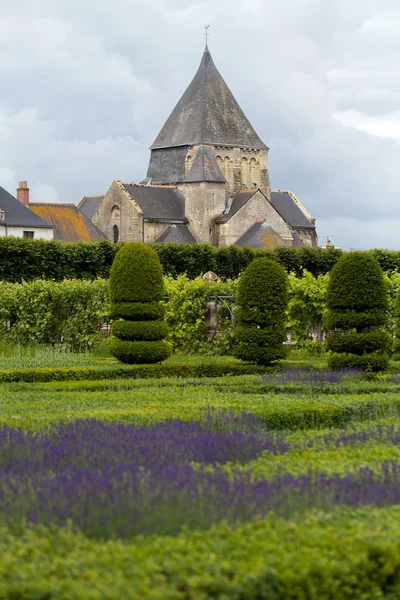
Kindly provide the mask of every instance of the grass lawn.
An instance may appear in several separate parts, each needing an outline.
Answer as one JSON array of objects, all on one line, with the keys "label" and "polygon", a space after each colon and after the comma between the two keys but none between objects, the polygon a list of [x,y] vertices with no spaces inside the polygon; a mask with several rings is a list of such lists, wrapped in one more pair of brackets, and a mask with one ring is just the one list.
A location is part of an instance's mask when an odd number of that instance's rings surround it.
[{"label": "grass lawn", "polygon": [[[0,599],[87,599],[216,600],[394,599],[400,597],[400,380],[396,372],[372,380],[355,373],[334,374],[326,370],[325,356],[313,357],[297,350],[273,373],[222,377],[127,379],[0,384]],[[88,354],[78,355],[52,350],[3,348],[3,369],[109,365],[114,359]],[[224,358],[173,356],[170,364],[184,360],[201,366]]]}]

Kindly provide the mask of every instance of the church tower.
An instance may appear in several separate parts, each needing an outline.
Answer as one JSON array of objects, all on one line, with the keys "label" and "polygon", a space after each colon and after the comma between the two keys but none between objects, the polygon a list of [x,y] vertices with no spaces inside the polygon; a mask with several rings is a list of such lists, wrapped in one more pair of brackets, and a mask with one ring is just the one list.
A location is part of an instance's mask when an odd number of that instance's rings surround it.
[{"label": "church tower", "polygon": [[260,139],[241,109],[215,65],[206,46],[198,71],[166,122],[151,148],[151,157],[146,180],[157,185],[177,185],[186,198],[186,215],[199,241],[216,243],[214,220],[225,212],[229,197],[242,190],[260,189],[270,201],[271,196],[268,167],[268,148]]}]

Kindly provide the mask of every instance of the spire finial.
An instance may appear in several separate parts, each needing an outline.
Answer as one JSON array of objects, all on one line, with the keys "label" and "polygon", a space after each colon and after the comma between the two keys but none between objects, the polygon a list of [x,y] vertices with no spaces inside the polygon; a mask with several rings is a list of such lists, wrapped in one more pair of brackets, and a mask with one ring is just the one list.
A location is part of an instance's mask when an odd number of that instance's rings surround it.
[{"label": "spire finial", "polygon": [[210,26],[211,25],[207,25],[205,26],[204,27],[205,31],[204,35],[206,36],[206,49],[208,49],[208,37],[210,34],[209,35],[208,30]]}]

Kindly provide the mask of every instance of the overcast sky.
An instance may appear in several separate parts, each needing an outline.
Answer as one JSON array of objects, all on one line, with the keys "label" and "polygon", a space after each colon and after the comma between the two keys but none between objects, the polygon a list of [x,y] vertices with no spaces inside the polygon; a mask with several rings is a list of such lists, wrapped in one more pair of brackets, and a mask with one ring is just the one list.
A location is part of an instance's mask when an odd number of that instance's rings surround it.
[{"label": "overcast sky", "polygon": [[204,47],[203,25],[210,24],[209,46],[214,62],[262,140],[270,147],[270,176],[273,189],[291,189],[316,219],[320,242],[324,246],[327,236],[341,248],[400,247],[400,2],[394,0],[178,0],[0,0],[0,184],[14,194],[18,180],[28,180],[33,201],[78,202],[83,195],[104,193],[114,179],[139,182],[146,174],[149,157],[148,149],[197,70]]}]

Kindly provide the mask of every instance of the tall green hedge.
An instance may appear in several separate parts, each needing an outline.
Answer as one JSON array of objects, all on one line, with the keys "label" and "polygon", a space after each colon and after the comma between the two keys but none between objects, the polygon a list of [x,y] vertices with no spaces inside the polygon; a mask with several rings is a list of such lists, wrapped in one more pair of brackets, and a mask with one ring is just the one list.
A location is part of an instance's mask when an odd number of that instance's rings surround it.
[{"label": "tall green hedge", "polygon": [[[60,241],[33,240],[10,237],[0,238],[0,280],[11,282],[29,281],[40,278],[58,281],[68,278],[91,279],[108,278],[115,254],[124,244],[114,244],[108,241],[71,243]],[[255,250],[251,248],[239,248],[234,246],[219,248],[215,248],[208,244],[183,244],[170,243],[152,245],[158,254],[165,274],[176,276],[186,273],[192,279],[210,270],[216,272],[221,278],[235,278],[257,257],[267,257],[277,261],[289,272],[295,272],[300,275],[304,268],[316,275],[328,273],[342,253],[340,250],[315,248],[296,249],[292,248],[278,248],[271,250]],[[389,264],[394,264],[395,260],[389,260]],[[398,262],[400,269],[400,252]]]},{"label": "tall green hedge", "polygon": [[[67,278],[94,279],[99,277],[108,278],[115,254],[123,244],[115,244],[108,241],[71,243],[60,241],[33,240],[10,237],[0,238],[0,280],[12,282],[30,281],[39,278],[52,279],[57,281]],[[274,249],[264,249],[240,248],[234,246],[215,248],[208,244],[183,244],[170,243],[152,245],[158,254],[165,274],[176,276],[185,273],[192,279],[210,270],[215,271],[221,278],[236,278],[256,257],[266,257],[276,261],[284,267],[287,272],[293,272],[300,276],[304,268],[315,276],[328,273],[343,253],[340,249],[279,247]],[[379,263],[385,272],[400,271],[400,251],[393,251],[376,249],[369,252]]]},{"label": "tall green hedge", "polygon": [[238,358],[259,364],[267,365],[285,356],[287,348],[282,344],[286,338],[286,312],[288,301],[288,276],[282,267],[274,261],[267,258],[262,258],[252,262],[244,272],[239,281],[237,300],[238,307],[237,314],[238,325],[235,329],[234,338],[234,355]]},{"label": "tall green hedge", "polygon": [[160,302],[163,298],[164,292],[164,286],[162,268],[157,254],[154,249],[145,244],[132,242],[124,245],[116,255],[111,269],[110,280],[111,315],[116,319],[112,325],[113,337],[110,342],[110,350],[113,355],[122,362],[131,364],[152,363],[160,362],[169,356],[172,347],[163,339],[167,336],[168,330],[163,318]]},{"label": "tall green hedge", "polygon": [[327,335],[327,347],[333,353],[329,360],[331,368],[355,368],[378,371],[386,368],[391,341],[390,336],[387,332],[380,329],[388,320],[388,291],[384,279],[382,270],[377,260],[370,253],[362,252],[355,252],[342,256],[332,270],[330,275],[327,294],[327,303],[328,313],[326,321],[328,328],[335,329]]}]

